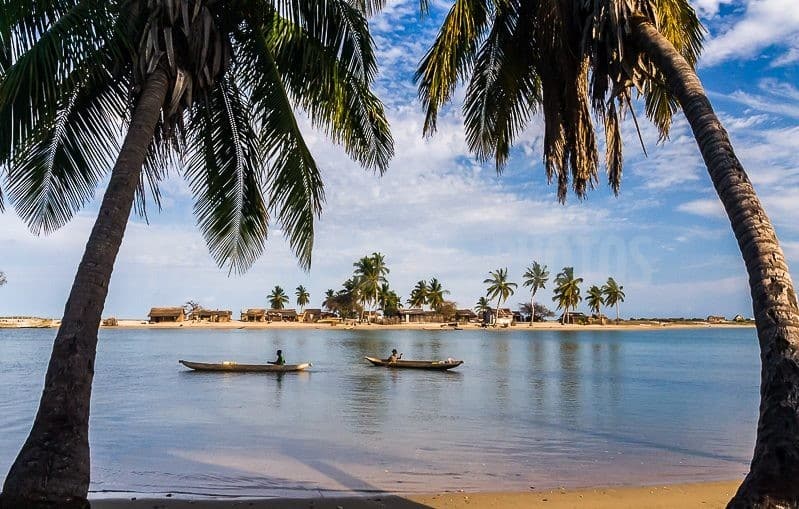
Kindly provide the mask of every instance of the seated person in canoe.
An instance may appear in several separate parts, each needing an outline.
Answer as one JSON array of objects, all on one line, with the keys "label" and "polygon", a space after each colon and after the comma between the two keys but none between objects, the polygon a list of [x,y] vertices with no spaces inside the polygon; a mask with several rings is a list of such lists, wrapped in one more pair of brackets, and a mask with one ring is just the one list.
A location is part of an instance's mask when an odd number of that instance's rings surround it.
[{"label": "seated person in canoe", "polygon": [[393,349],[390,356],[386,359],[386,362],[393,363],[400,359],[401,359],[402,355],[401,352],[398,356],[396,349]]}]

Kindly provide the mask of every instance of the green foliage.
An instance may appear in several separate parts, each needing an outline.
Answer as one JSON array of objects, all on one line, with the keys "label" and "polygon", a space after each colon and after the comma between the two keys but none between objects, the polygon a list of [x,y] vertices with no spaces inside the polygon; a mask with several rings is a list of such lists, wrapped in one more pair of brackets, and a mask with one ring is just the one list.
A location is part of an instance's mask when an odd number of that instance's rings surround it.
[{"label": "green foliage", "polygon": [[490,303],[487,298],[483,296],[479,298],[474,308],[475,312],[481,315],[485,312],[491,310]]},{"label": "green foliage", "polygon": [[[168,72],[168,92],[138,188],[136,210],[145,215],[146,189],[160,208],[159,183],[171,168],[180,168],[194,194],[196,219],[214,259],[234,272],[244,272],[263,251],[271,224],[279,224],[302,267],[310,267],[315,222],[325,201],[321,175],[298,126],[295,110],[304,109],[311,121],[362,166],[383,173],[394,151],[383,106],[371,90],[377,71],[374,47],[365,16],[381,7],[382,1],[327,0],[323,2],[246,0],[232,3],[203,0],[59,0],[26,2],[6,0],[0,18],[0,166],[7,187],[7,198],[34,233],[48,233],[62,226],[91,199],[119,153],[119,140],[126,131],[142,87],[157,68]],[[0,188],[0,211],[5,196]]]},{"label": "green foliage", "polygon": [[297,299],[296,301],[298,306],[302,309],[309,303],[310,299],[310,295],[303,285],[299,285],[295,291],[295,295]]},{"label": "green foliage", "polygon": [[601,288],[593,284],[587,291],[587,296],[586,300],[590,310],[595,314],[599,316],[601,308],[605,303],[603,296],[603,293]]},{"label": "green foliage", "polygon": [[487,297],[490,299],[497,298],[497,312],[502,303],[514,294],[518,284],[508,281],[508,273],[507,268],[501,268],[489,273],[490,277],[484,280],[484,284],[488,284],[487,293]]},{"label": "green foliage", "polygon": [[609,307],[616,306],[617,316],[617,322],[619,318],[619,304],[624,301],[626,296],[623,290],[623,286],[618,285],[614,278],[609,277],[605,285],[601,289],[604,299],[604,304]]},{"label": "green foliage", "polygon": [[554,294],[552,300],[557,303],[557,309],[564,309],[564,315],[568,315],[569,310],[574,310],[582,299],[579,285],[583,282],[583,278],[575,278],[573,267],[564,267],[562,271],[556,276]]},{"label": "green foliage", "polygon": [[445,303],[444,296],[450,294],[450,290],[445,290],[437,278],[432,278],[428,283],[425,294],[425,301],[430,308],[438,312],[441,312],[441,306]]},{"label": "green foliage", "polygon": [[413,308],[421,308],[427,303],[428,299],[428,294],[429,288],[428,284],[426,280],[419,280],[415,286],[412,290],[409,298],[407,302]]},{"label": "green foliage", "polygon": [[271,309],[283,309],[289,301],[288,295],[286,295],[284,290],[280,286],[276,285],[271,292],[267,297],[268,302]]},{"label": "green foliage", "polygon": [[662,139],[667,136],[677,104],[666,88],[664,75],[631,40],[631,25],[641,22],[653,24],[694,67],[700,50],[704,31],[689,0],[609,0],[552,2],[455,0],[439,31],[438,36],[419,65],[415,78],[426,113],[424,132],[430,134],[435,131],[438,112],[453,96],[459,83],[467,82],[463,110],[467,144],[480,161],[494,160],[498,173],[505,166],[511,147],[538,108],[542,109],[545,126],[543,154],[547,179],[558,181],[558,199],[564,202],[570,186],[580,199],[598,180],[599,157],[593,113],[605,134],[605,162],[610,186],[618,194],[622,172],[621,122],[630,105],[634,91],[644,97],[646,115],[657,125]]},{"label": "green foliage", "polygon": [[528,267],[523,275],[524,280],[523,282],[523,286],[532,288],[531,289],[532,294],[534,297],[538,289],[544,289],[549,277],[549,273],[546,265],[541,265],[535,260],[532,265],[533,266]]}]

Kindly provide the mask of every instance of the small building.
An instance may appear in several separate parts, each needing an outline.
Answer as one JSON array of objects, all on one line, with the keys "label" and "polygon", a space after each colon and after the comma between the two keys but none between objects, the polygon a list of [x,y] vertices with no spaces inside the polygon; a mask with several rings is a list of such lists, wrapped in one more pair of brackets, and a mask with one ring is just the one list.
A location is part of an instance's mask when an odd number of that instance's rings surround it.
[{"label": "small building", "polygon": [[744,322],[748,320],[743,316],[744,315],[739,314],[737,314],[734,318],[733,320],[736,322]]},{"label": "small building", "polygon": [[226,322],[230,322],[232,318],[232,311],[228,310],[211,310],[202,308],[198,308],[191,314],[190,319],[200,321],[205,321],[217,323]]},{"label": "small building", "polygon": [[560,323],[571,324],[575,324],[584,325],[589,323],[589,317],[581,312],[569,312],[568,314],[564,313],[559,319]]},{"label": "small building", "polygon": [[422,323],[426,321],[425,311],[420,308],[410,308],[406,309],[398,309],[398,315],[402,323]]},{"label": "small building", "polygon": [[468,323],[473,321],[477,321],[478,317],[476,313],[470,309],[458,309],[456,311],[455,318],[458,323]]},{"label": "small building", "polygon": [[294,322],[298,321],[298,315],[295,309],[270,309],[266,311],[266,315],[267,319],[271,321]]},{"label": "small building", "polygon": [[241,321],[248,322],[262,322],[266,321],[266,309],[262,308],[250,308],[241,312]]},{"label": "small building", "polygon": [[311,323],[316,322],[321,319],[323,314],[321,309],[313,308],[308,308],[303,311],[301,318],[301,322]]},{"label": "small building", "polygon": [[711,315],[707,317],[706,321],[709,323],[721,323],[727,320],[726,319],[725,317],[720,315]]},{"label": "small building", "polygon": [[149,323],[155,323],[182,322],[186,319],[185,312],[183,307],[160,307],[158,308],[151,308],[149,315]]}]

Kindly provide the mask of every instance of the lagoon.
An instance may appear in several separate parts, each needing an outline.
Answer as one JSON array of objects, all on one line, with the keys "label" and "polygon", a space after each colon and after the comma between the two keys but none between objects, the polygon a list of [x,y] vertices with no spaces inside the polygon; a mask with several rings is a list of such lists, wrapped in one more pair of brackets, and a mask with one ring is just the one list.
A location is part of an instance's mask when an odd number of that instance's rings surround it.
[{"label": "lagoon", "polygon": [[[136,494],[229,497],[310,497],[381,492],[422,493],[449,491],[519,491],[557,487],[655,484],[741,478],[748,469],[756,429],[759,377],[759,356],[755,329],[682,329],[647,331],[530,331],[521,326],[508,331],[335,330],[191,330],[103,329],[100,333],[91,418],[92,497],[116,497]],[[49,329],[0,329],[0,478],[4,476],[26,436],[34,416],[55,330]],[[178,365],[177,360],[259,362],[271,360],[279,347],[290,363],[313,361],[311,372],[278,374],[195,373]],[[386,356],[394,346],[407,358],[460,358],[466,363],[451,372],[391,370],[368,365],[362,356]]]}]

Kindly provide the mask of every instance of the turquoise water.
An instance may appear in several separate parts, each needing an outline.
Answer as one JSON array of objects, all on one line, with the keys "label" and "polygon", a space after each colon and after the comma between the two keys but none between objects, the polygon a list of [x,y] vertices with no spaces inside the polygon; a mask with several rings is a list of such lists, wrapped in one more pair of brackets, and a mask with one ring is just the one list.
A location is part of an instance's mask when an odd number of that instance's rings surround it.
[{"label": "turquoise water", "polygon": [[[91,434],[93,496],[119,496],[131,493],[224,496],[313,496],[386,491],[404,493],[455,490],[525,490],[549,487],[664,483],[738,478],[746,472],[753,445],[758,403],[758,351],[754,329],[694,329],[646,331],[528,331],[521,328],[509,331],[220,330],[101,330],[92,405]],[[29,429],[38,401],[55,330],[5,330],[0,330],[0,476],[5,475]],[[260,362],[273,359],[275,349],[282,348],[289,363],[313,361],[311,372],[282,374],[221,374],[189,372],[177,360]],[[362,356],[386,356],[395,346],[407,359],[460,357],[466,363],[452,372],[396,370],[368,366]]]}]

